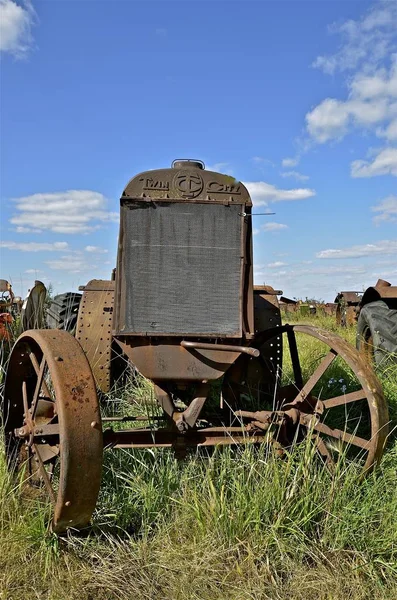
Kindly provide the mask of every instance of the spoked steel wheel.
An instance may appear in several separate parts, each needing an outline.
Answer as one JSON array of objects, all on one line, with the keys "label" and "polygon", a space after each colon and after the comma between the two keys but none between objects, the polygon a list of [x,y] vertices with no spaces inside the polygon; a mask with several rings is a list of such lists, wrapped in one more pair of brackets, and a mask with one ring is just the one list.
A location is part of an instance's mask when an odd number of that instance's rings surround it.
[{"label": "spoked steel wheel", "polygon": [[6,376],[4,394],[3,421],[5,432],[5,445],[9,468],[13,471],[22,471],[25,482],[51,501],[52,509],[51,529],[59,534],[69,528],[82,528],[88,524],[94,511],[100,484],[102,464],[102,433],[100,413],[95,386],[90,367],[79,343],[68,332],[52,330],[30,330],[21,335],[16,342],[11,354]]},{"label": "spoked steel wheel", "polygon": [[[250,419],[252,427],[273,431],[273,441],[285,448],[291,447],[297,443],[311,441],[319,454],[330,469],[334,470],[337,462],[342,455],[357,462],[364,473],[370,471],[381,458],[388,431],[388,410],[380,384],[371,366],[366,363],[355,348],[338,336],[327,331],[305,325],[285,326],[260,333],[252,345],[259,347],[263,341],[279,340],[282,334],[285,349],[283,363],[274,369],[275,357],[262,357],[263,369],[267,380],[271,372],[272,382],[266,381],[267,393],[261,396],[261,404],[256,411],[240,410],[235,413],[245,421]],[[258,381],[250,388],[250,380],[244,382],[244,395],[255,394],[258,387]],[[300,355],[303,350],[306,360],[301,364]],[[234,387],[241,393],[241,387]]]}]

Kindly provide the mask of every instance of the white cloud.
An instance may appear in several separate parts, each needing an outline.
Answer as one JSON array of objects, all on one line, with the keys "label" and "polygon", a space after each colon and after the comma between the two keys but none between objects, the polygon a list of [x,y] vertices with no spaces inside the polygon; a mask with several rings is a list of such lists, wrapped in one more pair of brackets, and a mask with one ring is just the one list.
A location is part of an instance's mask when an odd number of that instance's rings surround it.
[{"label": "white cloud", "polygon": [[35,274],[42,273],[42,271],[37,269],[29,269],[25,270],[25,273],[28,274]]},{"label": "white cloud", "polygon": [[372,211],[378,213],[374,218],[374,222],[378,225],[383,222],[388,222],[397,223],[397,195],[391,195],[380,201],[380,203],[372,208]]},{"label": "white cloud", "polygon": [[270,222],[261,226],[261,229],[267,232],[273,232],[281,230],[288,228],[288,226],[284,224],[274,222]]},{"label": "white cloud", "polygon": [[64,251],[69,249],[68,243],[66,242],[45,243],[33,242],[28,242],[22,243],[11,241],[0,241],[0,247],[6,248],[10,250],[15,250],[25,252],[56,251]]},{"label": "white cloud", "polygon": [[286,178],[288,177],[293,178],[299,181],[305,181],[309,179],[309,176],[305,175],[302,174],[296,171],[288,171],[280,174],[282,177]]},{"label": "white cloud", "polygon": [[34,229],[27,227],[25,227],[19,226],[11,230],[14,231],[17,233],[41,233],[41,230],[39,229]]},{"label": "white cloud", "polygon": [[91,270],[93,269],[93,265],[87,262],[82,258],[78,256],[74,255],[65,255],[61,256],[59,260],[50,260],[45,263],[53,270],[66,271],[72,273],[78,273]]},{"label": "white cloud", "polygon": [[[327,57],[319,56],[313,65],[331,74],[337,71],[354,71],[346,80],[347,88],[347,95],[344,99],[326,98],[306,114],[306,129],[311,140],[321,144],[333,140],[339,140],[355,128],[370,132],[391,142],[397,141],[397,3],[380,0],[360,18],[331,26],[331,32],[339,34],[342,38],[342,43],[335,54]],[[355,161],[352,166],[352,177],[364,177],[392,173],[387,165],[383,167],[377,164],[373,167],[366,161]],[[384,148],[384,153],[392,152],[394,148]]]},{"label": "white cloud", "polygon": [[383,128],[378,128],[376,132],[377,136],[379,137],[383,137],[390,141],[397,141],[397,118],[392,121],[389,124],[386,128],[382,129]]},{"label": "white cloud", "polygon": [[206,165],[206,170],[216,172],[223,173],[221,174],[233,175],[233,172],[231,168],[230,170],[230,166],[229,163],[225,162],[219,162],[212,165]]},{"label": "white cloud", "polygon": [[299,159],[297,158],[286,158],[282,160],[282,167],[286,168],[295,167],[299,163]]},{"label": "white cloud", "polygon": [[291,189],[287,190],[277,188],[276,186],[262,181],[258,182],[244,182],[244,184],[247,188],[255,205],[257,206],[266,205],[270,202],[289,201],[306,199],[315,195],[315,190],[304,188]]},{"label": "white cloud", "polygon": [[376,255],[380,255],[397,254],[397,241],[391,240],[383,240],[385,241],[380,241],[374,244],[357,245],[342,249],[326,249],[316,254],[316,257],[322,259],[335,259],[358,258]]},{"label": "white cloud", "polygon": [[28,0],[24,2],[23,6],[12,0],[0,0],[0,51],[9,53],[17,57],[23,57],[31,46],[31,29],[34,19],[34,12],[30,3]]},{"label": "white cloud", "polygon": [[287,266],[287,263],[280,261],[276,261],[272,263],[270,263],[266,266],[269,268],[276,268],[284,266]]},{"label": "white cloud", "polygon": [[349,120],[349,113],[343,102],[331,98],[327,98],[306,115],[306,124],[309,135],[314,138],[317,142],[322,143],[334,138],[342,138],[347,132]]},{"label": "white cloud", "polygon": [[15,199],[17,214],[10,219],[11,223],[19,227],[38,230],[48,230],[58,233],[71,234],[88,233],[101,227],[105,223],[119,221],[119,214],[107,211],[107,199],[100,193],[88,190],[69,190],[64,192],[44,193],[39,193]]},{"label": "white cloud", "polygon": [[106,249],[101,247],[88,245],[88,246],[85,247],[85,251],[91,253],[95,253],[99,254],[108,253],[108,250]]},{"label": "white cloud", "polygon": [[397,7],[396,2],[382,1],[376,2],[358,21],[350,20],[340,23],[335,23],[329,27],[329,33],[334,34],[339,34],[343,41],[336,53],[329,56],[318,56],[312,66],[319,68],[329,75],[337,71],[346,71],[355,69],[364,62],[370,66],[374,66],[380,61],[396,49],[397,13]]},{"label": "white cloud", "polygon": [[353,178],[366,177],[370,177],[382,175],[392,175],[397,176],[397,148],[385,148],[377,154],[372,162],[364,160],[356,160],[351,163],[351,174]]},{"label": "white cloud", "polygon": [[258,165],[268,165],[273,167],[275,166],[274,162],[268,159],[258,156],[254,156],[252,159],[255,164]]}]

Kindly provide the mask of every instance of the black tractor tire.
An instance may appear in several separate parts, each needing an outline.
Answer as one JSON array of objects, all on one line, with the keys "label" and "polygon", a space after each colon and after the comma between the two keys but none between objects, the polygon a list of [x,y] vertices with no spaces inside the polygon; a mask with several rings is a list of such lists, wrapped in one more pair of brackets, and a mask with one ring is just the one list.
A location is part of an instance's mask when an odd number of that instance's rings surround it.
[{"label": "black tractor tire", "polygon": [[384,300],[378,300],[365,305],[361,310],[359,316],[357,325],[356,346],[361,355],[378,366],[387,364],[389,361],[397,362],[397,309],[391,308]]},{"label": "black tractor tire", "polygon": [[46,318],[46,322],[47,328],[52,329],[66,330],[73,335],[75,334],[78,312],[82,296],[82,294],[72,292],[68,292],[55,296],[47,309]]}]

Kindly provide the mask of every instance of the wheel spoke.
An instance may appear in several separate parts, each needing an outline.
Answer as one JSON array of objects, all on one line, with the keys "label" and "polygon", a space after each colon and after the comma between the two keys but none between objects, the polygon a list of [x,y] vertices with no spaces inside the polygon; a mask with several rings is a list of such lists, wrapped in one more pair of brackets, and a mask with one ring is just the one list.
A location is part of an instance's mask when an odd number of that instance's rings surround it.
[{"label": "wheel spoke", "polygon": [[362,389],[357,391],[346,394],[325,400],[323,402],[324,408],[328,409],[334,407],[335,407],[365,399],[366,399],[366,392]]},{"label": "wheel spoke", "polygon": [[39,445],[33,444],[33,448],[35,452],[35,456],[37,459],[40,474],[53,504],[56,504],[56,498],[55,493],[52,487],[49,475],[46,469],[41,455],[39,451]]},{"label": "wheel spoke", "polygon": [[306,383],[302,388],[295,400],[305,400],[321,377],[337,356],[339,354],[333,349],[331,349],[319,365]]},{"label": "wheel spoke", "polygon": [[298,388],[301,389],[303,385],[303,380],[298,351],[295,333],[292,328],[287,331],[288,342],[289,344],[290,353],[294,375],[295,383]]},{"label": "wheel spoke", "polygon": [[[40,369],[39,364],[35,355],[33,352],[29,352],[29,357],[31,361],[37,377],[39,377],[40,371]],[[44,379],[42,382],[42,386],[44,394],[46,398],[52,399],[49,389]]]},{"label": "wheel spoke", "polygon": [[43,381],[46,362],[45,358],[43,356],[43,358],[40,365],[39,372],[37,376],[37,380],[33,398],[32,401],[30,409],[31,411],[31,416],[33,420],[35,415],[38,400]]},{"label": "wheel spoke", "polygon": [[318,435],[315,441],[315,446],[317,451],[325,460],[326,465],[329,470],[333,473],[334,473],[335,469],[335,463],[330,452],[327,447],[323,439],[319,436]]},{"label": "wheel spoke", "polygon": [[324,434],[335,439],[337,439],[349,444],[368,450],[372,440],[367,440],[356,435],[350,434],[345,431],[338,429],[334,429],[329,427],[323,423],[320,422],[316,423],[311,420],[312,419],[304,418],[302,420],[304,425],[310,427],[314,430]]}]

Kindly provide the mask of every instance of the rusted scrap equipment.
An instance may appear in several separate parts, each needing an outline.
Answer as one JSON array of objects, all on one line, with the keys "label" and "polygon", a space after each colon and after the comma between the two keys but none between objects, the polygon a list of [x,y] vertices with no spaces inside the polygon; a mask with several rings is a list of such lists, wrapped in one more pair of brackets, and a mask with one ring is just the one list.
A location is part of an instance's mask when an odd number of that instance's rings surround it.
[{"label": "rusted scrap equipment", "polygon": [[[380,383],[354,347],[334,334],[304,325],[282,325],[276,291],[268,286],[253,286],[252,225],[252,201],[245,186],[230,176],[206,170],[200,161],[175,161],[172,168],[145,172],[134,177],[122,192],[120,203],[120,231],[116,272],[109,281],[92,280],[85,286],[79,306],[75,337],[63,329],[33,329],[22,334],[13,347],[6,375],[3,410],[6,452],[10,469],[25,465],[29,483],[41,486],[53,502],[52,529],[56,532],[87,526],[94,510],[100,485],[103,449],[169,447],[181,458],[191,447],[272,442],[281,454],[302,440],[313,444],[322,460],[333,470],[341,447],[361,463],[363,472],[370,471],[381,457],[387,433],[388,414]],[[115,379],[114,357],[121,353],[144,376],[153,381],[155,395],[163,416],[102,417],[98,394],[109,391]],[[319,341],[324,354],[313,359],[311,376],[303,375],[297,346],[311,338]],[[349,373],[349,390],[330,375],[344,367]],[[111,429],[110,423],[130,421],[148,422],[146,426]],[[219,405],[214,407],[211,384],[219,379],[221,390]]]},{"label": "rusted scrap equipment", "polygon": [[337,304],[336,317],[337,324],[343,327],[346,327],[355,325],[357,320],[357,314],[356,309],[359,304],[362,297],[362,292],[352,291],[343,291],[338,293],[335,299],[335,303]]},{"label": "rusted scrap equipment", "polygon": [[388,282],[379,278],[376,285],[366,289],[357,308],[357,326],[356,345],[360,352],[365,358],[375,362],[378,365],[390,360],[397,361],[397,286],[393,286]]},{"label": "rusted scrap equipment", "polygon": [[281,296],[279,302],[280,310],[285,313],[296,312],[298,312],[297,311],[299,307],[299,302],[296,300],[291,299],[283,296]]},{"label": "rusted scrap equipment", "polygon": [[338,307],[337,303],[324,303],[326,304],[322,305],[323,310],[326,315],[331,316],[336,315],[337,311],[337,307]]},{"label": "rusted scrap equipment", "polygon": [[0,278],[0,312],[6,312],[11,313],[14,317],[21,312],[22,304],[22,299],[14,294],[12,289],[12,285],[6,280]]}]

